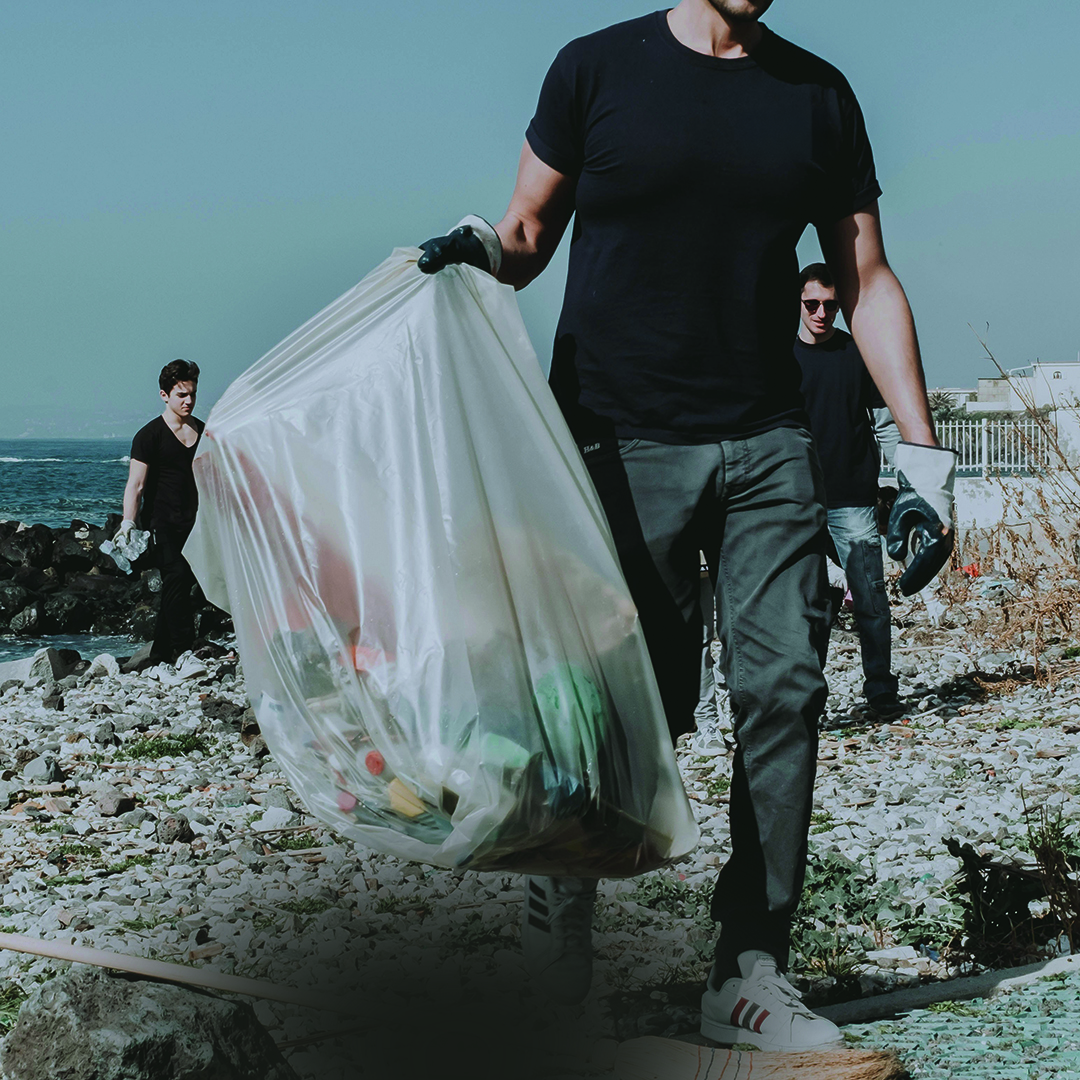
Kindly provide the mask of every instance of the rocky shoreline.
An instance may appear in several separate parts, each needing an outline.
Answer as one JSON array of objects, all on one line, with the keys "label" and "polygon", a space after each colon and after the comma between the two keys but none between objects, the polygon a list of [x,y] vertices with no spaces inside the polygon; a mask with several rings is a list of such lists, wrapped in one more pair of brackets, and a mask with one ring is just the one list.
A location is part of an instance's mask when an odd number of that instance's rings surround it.
[{"label": "rocky shoreline", "polygon": [[[121,675],[114,660],[41,655],[0,690],[0,930],[213,968],[355,1003],[356,1020],[262,1000],[254,1008],[298,1075],[330,1080],[399,1072],[406,1051],[410,1066],[452,1075],[468,1060],[472,1076],[598,1077],[609,1074],[617,1041],[643,1034],[691,1035],[714,936],[707,906],[715,873],[728,851],[726,806],[731,757],[721,694],[721,722],[679,745],[679,764],[703,837],[698,849],[679,864],[633,880],[601,882],[594,937],[596,964],[593,993],[580,1008],[556,1007],[537,994],[524,974],[518,944],[522,878],[511,874],[454,873],[382,855],[341,840],[308,814],[258,732],[237,658],[227,642],[202,652],[204,670],[183,681],[167,671]],[[1080,671],[1065,642],[1057,646],[1058,674],[1051,683],[1034,678],[1028,654],[1000,652],[971,626],[981,602],[972,592],[965,626],[935,625],[918,602],[895,607],[897,663],[908,716],[891,725],[874,723],[860,710],[857,638],[848,630],[835,630],[828,668],[831,692],[821,741],[810,875],[792,971],[817,1003],[950,978],[980,969],[979,958],[963,948],[964,906],[950,839],[988,860],[1031,866],[1030,810],[1044,806],[1071,835],[1080,816]],[[59,962],[0,951],[0,974],[14,1002],[65,966]],[[1068,952],[1068,941],[1040,928],[1036,901],[1032,938],[1013,961]]]},{"label": "rocky shoreline", "polygon": [[[142,641],[153,637],[161,578],[150,553],[136,561],[129,576],[120,570],[110,556],[100,552],[100,544],[114,536],[122,517],[113,513],[102,527],[76,519],[64,530],[42,525],[0,520],[0,633],[26,637],[55,634],[129,635]],[[196,609],[196,635],[206,637],[228,631],[228,616],[207,602],[199,589],[192,591]]]}]

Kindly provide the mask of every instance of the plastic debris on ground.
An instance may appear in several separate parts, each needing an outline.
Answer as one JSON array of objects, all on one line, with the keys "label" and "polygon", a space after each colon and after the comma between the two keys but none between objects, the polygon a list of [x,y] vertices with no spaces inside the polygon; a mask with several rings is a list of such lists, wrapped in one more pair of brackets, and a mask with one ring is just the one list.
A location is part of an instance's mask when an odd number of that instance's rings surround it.
[{"label": "plastic debris on ground", "polygon": [[415,268],[416,249],[399,249],[366,278],[285,340],[236,381],[213,409],[194,465],[201,498],[199,520],[185,551],[208,598],[233,614],[249,692],[268,743],[310,810],[345,836],[390,854],[449,867],[619,877],[651,870],[693,849],[698,834],[682,787],[642,633],[598,499],[528,341],[512,289],[467,266],[425,277]]}]

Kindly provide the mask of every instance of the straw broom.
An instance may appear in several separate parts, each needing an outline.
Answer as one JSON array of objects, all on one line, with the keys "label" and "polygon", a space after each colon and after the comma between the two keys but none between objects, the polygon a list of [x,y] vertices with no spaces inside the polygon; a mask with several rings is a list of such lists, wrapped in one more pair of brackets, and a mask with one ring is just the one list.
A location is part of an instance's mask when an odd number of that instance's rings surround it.
[{"label": "straw broom", "polygon": [[837,1048],[803,1052],[752,1052],[702,1046],[670,1039],[644,1037],[622,1043],[617,1052],[615,1070],[617,1080],[750,1080],[847,1080],[905,1080],[908,1074],[894,1054]]}]

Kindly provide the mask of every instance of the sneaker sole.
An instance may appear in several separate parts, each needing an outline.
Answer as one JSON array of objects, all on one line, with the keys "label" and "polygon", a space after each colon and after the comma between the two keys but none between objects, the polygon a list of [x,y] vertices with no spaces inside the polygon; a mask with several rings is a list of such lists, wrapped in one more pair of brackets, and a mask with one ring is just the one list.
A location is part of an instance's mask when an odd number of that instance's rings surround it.
[{"label": "sneaker sole", "polygon": [[775,1041],[743,1028],[711,1021],[702,1016],[700,1028],[701,1034],[715,1042],[727,1045],[740,1044],[752,1045],[757,1049],[765,1051],[794,1052],[813,1050],[834,1046],[843,1045],[843,1037],[814,1043],[795,1045]]}]

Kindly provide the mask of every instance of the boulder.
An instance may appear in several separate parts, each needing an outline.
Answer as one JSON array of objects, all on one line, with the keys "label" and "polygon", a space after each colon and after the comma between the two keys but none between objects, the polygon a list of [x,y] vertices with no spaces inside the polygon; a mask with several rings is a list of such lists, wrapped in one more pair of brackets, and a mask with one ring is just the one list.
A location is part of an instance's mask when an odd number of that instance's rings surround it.
[{"label": "boulder", "polygon": [[61,650],[47,648],[36,651],[33,656],[0,664],[0,684],[14,680],[23,685],[32,685],[45,680],[55,681],[65,677],[70,672],[70,664],[65,654],[73,655],[77,662],[79,654],[73,650]]},{"label": "boulder", "polygon": [[54,542],[51,560],[51,564],[56,568],[65,573],[90,570],[96,563],[93,553],[93,549],[87,544],[77,539],[72,535],[61,533]]},{"label": "boulder", "polygon": [[43,609],[45,622],[49,631],[63,633],[79,633],[89,630],[94,618],[93,611],[83,600],[69,592],[60,592],[45,600]]},{"label": "boulder", "polygon": [[144,640],[152,640],[155,635],[158,612],[157,604],[152,605],[148,603],[139,603],[131,611],[126,621],[127,628],[134,638]]},{"label": "boulder", "polygon": [[22,1005],[17,1023],[0,1046],[0,1070],[6,1080],[167,1080],[298,1080],[297,1075],[278,1051],[267,1031],[259,1024],[251,1005],[225,1000],[213,994],[171,985],[113,975],[98,969],[74,968],[40,985]]},{"label": "boulder", "polygon": [[13,582],[6,582],[0,585],[0,616],[8,620],[29,604],[32,598],[32,593],[20,584]]},{"label": "boulder", "polygon": [[54,568],[50,567],[43,569],[31,566],[19,565],[14,568],[12,580],[34,593],[39,593],[49,591],[56,591],[60,584],[60,579]]},{"label": "boulder", "polygon": [[42,612],[42,605],[40,601],[34,601],[9,620],[9,627],[12,633],[19,635],[33,636],[40,635],[44,630],[44,622]]},{"label": "boulder", "polygon": [[0,556],[12,563],[42,569],[50,565],[54,540],[52,530],[45,525],[35,524],[20,530],[0,540]]},{"label": "boulder", "polygon": [[73,573],[66,578],[66,587],[70,591],[91,596],[96,600],[104,596],[122,596],[131,588],[125,579],[117,577],[104,573],[87,573]]}]

